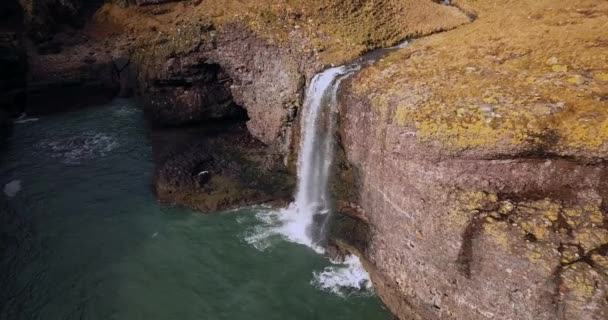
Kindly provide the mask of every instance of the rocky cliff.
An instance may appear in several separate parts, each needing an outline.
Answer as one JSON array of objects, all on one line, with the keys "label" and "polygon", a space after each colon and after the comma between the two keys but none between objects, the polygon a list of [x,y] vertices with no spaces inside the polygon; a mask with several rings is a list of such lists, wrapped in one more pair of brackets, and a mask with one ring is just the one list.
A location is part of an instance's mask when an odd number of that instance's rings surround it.
[{"label": "rocky cliff", "polygon": [[354,76],[341,90],[341,141],[353,172],[359,207],[355,206],[361,237],[341,237],[357,247],[367,262],[382,300],[402,319],[603,319],[608,318],[608,220],[606,202],[608,195],[607,147],[608,39],[604,27],[608,21],[608,4],[603,1],[452,1],[476,21],[457,29],[418,40]]},{"label": "rocky cliff", "polygon": [[[608,310],[608,219],[606,214],[608,138],[608,76],[607,39],[608,5],[605,1],[458,0],[448,1],[414,0],[279,0],[208,0],[200,1],[124,0],[108,1],[82,30],[74,30],[89,10],[102,4],[98,1],[22,0],[25,25],[34,41],[28,46],[30,68],[28,94],[32,111],[53,92],[90,105],[90,93],[101,93],[103,99],[134,89],[155,128],[151,134],[156,160],[155,188],[160,200],[210,211],[287,197],[293,185],[286,168],[294,163],[304,88],[315,73],[329,66],[353,60],[372,49],[392,45],[406,38],[418,39],[345,81],[340,96],[340,137],[338,188],[340,215],[334,228],[334,242],[361,254],[385,303],[400,319],[606,319]],[[3,66],[21,66],[18,71],[2,67],[2,72],[22,78],[25,68],[20,42],[11,37],[0,60]]]},{"label": "rocky cliff", "polygon": [[[159,127],[173,127],[245,119],[249,134],[262,143],[261,148],[254,166],[249,166],[262,180],[271,180],[293,163],[299,125],[295,127],[306,84],[316,72],[333,63],[340,63],[354,59],[367,50],[392,44],[409,37],[449,29],[468,22],[469,18],[456,9],[429,1],[349,1],[337,3],[324,1],[308,0],[304,1],[190,1],[152,5],[143,2],[136,6],[125,1],[105,5],[96,15],[97,24],[118,26],[124,34],[137,34],[137,39],[131,43],[132,66],[137,75],[137,87],[146,114]],[[217,168],[207,170],[201,155],[211,151],[193,152],[183,148],[178,153],[172,152],[170,157],[160,157],[155,186],[160,198],[168,202],[181,203],[205,211],[215,211],[217,201],[205,202],[214,197],[200,187],[193,177],[204,171],[214,171],[217,176],[215,190],[231,189],[235,185],[244,186],[243,192],[224,192],[219,202],[231,206],[255,202],[246,195],[250,193],[241,179],[234,175],[227,175]],[[224,159],[216,153],[215,162],[234,162],[234,158]],[[230,184],[219,183],[230,179]],[[249,171],[241,167],[238,171]]]}]

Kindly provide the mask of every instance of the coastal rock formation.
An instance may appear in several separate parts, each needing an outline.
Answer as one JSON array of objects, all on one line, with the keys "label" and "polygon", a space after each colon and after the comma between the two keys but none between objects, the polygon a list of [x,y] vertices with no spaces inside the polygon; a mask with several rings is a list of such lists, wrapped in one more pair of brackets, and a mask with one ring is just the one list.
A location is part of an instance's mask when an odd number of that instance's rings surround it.
[{"label": "coastal rock formation", "polygon": [[608,22],[608,3],[600,0],[561,1],[537,0],[456,0],[452,1],[398,0],[210,0],[198,1],[124,0],[108,1],[83,28],[76,31],[88,11],[102,4],[98,1],[56,0],[21,0],[25,25],[33,41],[29,46],[29,80],[25,88],[26,61],[19,35],[0,38],[0,97],[12,116],[23,111],[23,93],[27,94],[26,112],[41,113],[97,102],[134,90],[153,126],[151,136],[156,163],[154,187],[160,201],[210,212],[290,197],[293,185],[286,168],[293,166],[304,90],[314,74],[326,67],[352,61],[372,49],[390,46],[408,38],[419,38],[345,81],[341,89],[337,183],[333,191],[340,199],[333,229],[334,243],[361,255],[385,304],[401,319],[604,319],[608,317],[608,222],[606,203],[608,196],[608,39],[604,28]]},{"label": "coastal rock formation", "polygon": [[13,32],[0,32],[0,103],[2,111],[6,112],[8,116],[14,116],[19,115],[22,111],[24,101],[23,90],[26,84],[27,62],[24,47],[17,33]]},{"label": "coastal rock formation", "polygon": [[138,71],[139,84],[143,96],[151,92],[154,99],[147,99],[146,109],[157,115],[174,103],[181,109],[183,119],[197,119],[208,113],[199,109],[216,109],[204,98],[191,92],[190,88],[203,86],[199,71],[209,65],[218,65],[226,76],[235,103],[246,109],[250,120],[246,123],[253,136],[268,145],[275,146],[283,155],[290,152],[292,125],[302,100],[304,86],[314,73],[330,63],[341,63],[355,58],[366,50],[393,44],[407,37],[449,29],[468,22],[468,18],[457,10],[428,1],[401,1],[393,5],[391,1],[371,4],[367,1],[347,1],[339,5],[320,1],[214,1],[170,3],[158,6],[130,7],[107,5],[97,14],[97,20],[120,25],[129,32],[137,32],[141,40],[135,47],[134,58]]},{"label": "coastal rock formation", "polygon": [[[112,25],[121,29],[123,34],[138,34],[137,39],[130,45],[132,66],[137,76],[138,92],[147,116],[159,127],[199,126],[203,128],[222,122],[231,125],[245,120],[249,134],[261,143],[236,144],[230,148],[220,147],[227,139],[210,137],[202,130],[199,143],[188,143],[164,156],[160,143],[155,143],[158,154],[155,187],[158,196],[164,202],[181,204],[208,212],[271,199],[270,195],[280,198],[292,186],[274,178],[286,175],[284,170],[294,163],[298,126],[294,126],[302,103],[305,85],[315,73],[330,64],[346,62],[371,49],[394,44],[408,37],[450,29],[468,22],[469,18],[458,10],[429,1],[383,1],[379,3],[368,1],[347,1],[339,4],[323,1],[189,1],[137,7],[125,1],[106,5],[96,13],[95,20],[98,25]],[[237,141],[250,141],[251,137],[242,135],[232,136]],[[200,187],[199,172],[209,181]],[[161,138],[168,131],[160,131],[155,136]],[[230,154],[240,154],[240,163]],[[209,159],[210,171],[203,168]],[[278,182],[266,185],[268,181]]]},{"label": "coastal rock formation", "polygon": [[608,21],[608,3],[591,0],[571,2],[521,1],[452,1],[476,21],[457,29],[414,41],[411,45],[387,56],[380,63],[365,69],[344,84],[341,97],[341,140],[359,192],[357,222],[367,226],[361,237],[349,240],[365,259],[380,296],[400,319],[603,319],[608,318],[608,221],[607,148],[608,72],[605,25]]}]

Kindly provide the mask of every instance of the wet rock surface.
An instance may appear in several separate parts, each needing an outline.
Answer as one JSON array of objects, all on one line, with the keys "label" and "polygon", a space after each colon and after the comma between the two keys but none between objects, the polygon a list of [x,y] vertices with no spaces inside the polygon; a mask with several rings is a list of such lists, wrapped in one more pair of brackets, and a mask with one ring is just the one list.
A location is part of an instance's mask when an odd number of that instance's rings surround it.
[{"label": "wet rock surface", "polygon": [[155,156],[156,168],[154,186],[160,202],[182,205],[205,212],[215,212],[249,205],[265,203],[283,199],[287,200],[293,195],[294,179],[269,153],[268,148],[250,136],[244,124],[231,124],[219,125],[200,127],[165,129],[152,131],[151,136]]}]

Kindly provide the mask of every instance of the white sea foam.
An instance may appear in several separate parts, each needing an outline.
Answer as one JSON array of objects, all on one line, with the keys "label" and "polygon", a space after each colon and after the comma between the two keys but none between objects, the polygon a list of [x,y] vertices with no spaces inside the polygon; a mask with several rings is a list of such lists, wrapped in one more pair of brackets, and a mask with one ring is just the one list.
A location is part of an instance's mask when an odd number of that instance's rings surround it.
[{"label": "white sea foam", "polygon": [[19,118],[14,121],[15,124],[21,124],[30,122],[34,122],[39,120],[39,118]]},{"label": "white sea foam", "polygon": [[331,292],[340,296],[357,295],[367,295],[373,292],[372,284],[370,280],[369,275],[363,267],[358,257],[353,255],[346,256],[343,264],[326,267],[322,272],[313,272],[313,277],[311,284],[324,291]]},{"label": "white sea foam", "polygon": [[13,180],[5,185],[4,188],[4,192],[7,197],[15,197],[20,191],[22,186],[21,185],[21,181],[19,180]]},{"label": "white sea foam", "polygon": [[[358,257],[349,254],[343,261],[337,261],[329,260],[333,265],[327,267],[320,271],[314,271],[311,284],[321,290],[333,293],[340,296],[359,295],[367,295],[373,293],[372,283],[369,278],[369,274],[364,269]],[[308,245],[319,254],[325,254],[324,248],[302,240],[304,238],[292,237],[293,233],[289,233],[285,228],[285,217],[289,208],[283,209],[269,210],[260,210],[254,217],[255,221],[251,221],[250,216],[242,217],[237,218],[237,222],[243,224],[255,224],[246,230],[243,239],[259,251],[265,251],[282,240]],[[294,233],[297,235],[301,233]]]},{"label": "white sea foam", "polygon": [[140,110],[128,105],[125,105],[118,107],[113,111],[115,115],[123,117],[126,117],[134,114],[140,112]]},{"label": "white sea foam", "polygon": [[44,140],[39,143],[38,147],[46,151],[51,153],[51,157],[59,159],[64,163],[69,164],[79,164],[83,161],[92,159],[96,157],[101,157],[106,155],[113,150],[119,147],[119,142],[113,137],[107,134],[92,132],[86,132],[81,135],[61,139],[49,140]]},{"label": "white sea foam", "polygon": [[29,118],[26,113],[22,113],[18,118],[13,121],[13,123],[18,124],[22,124],[24,123],[37,121],[40,119],[38,118]]}]

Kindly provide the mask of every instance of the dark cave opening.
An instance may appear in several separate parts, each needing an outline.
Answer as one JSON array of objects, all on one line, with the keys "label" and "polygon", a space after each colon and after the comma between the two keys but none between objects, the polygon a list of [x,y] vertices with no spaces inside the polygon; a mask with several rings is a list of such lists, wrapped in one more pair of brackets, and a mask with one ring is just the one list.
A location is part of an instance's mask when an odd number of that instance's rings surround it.
[{"label": "dark cave opening", "polygon": [[143,101],[144,111],[153,125],[159,127],[175,127],[214,124],[212,125],[243,123],[249,120],[247,111],[235,102],[230,89],[233,81],[220,65],[209,63],[201,63],[184,67],[180,65],[179,70],[167,77],[153,81],[142,90],[140,97]]},{"label": "dark cave opening", "polygon": [[16,0],[3,0],[0,4],[0,31],[17,31],[22,29],[23,25],[23,11],[18,1]]}]

